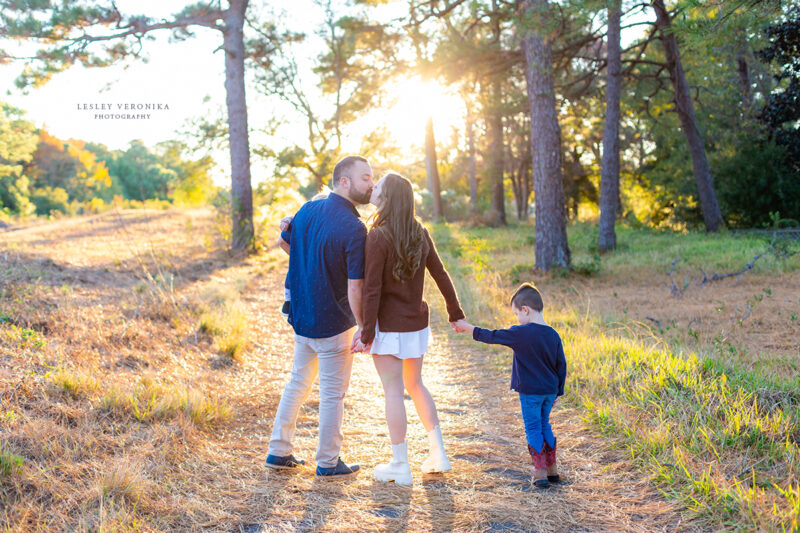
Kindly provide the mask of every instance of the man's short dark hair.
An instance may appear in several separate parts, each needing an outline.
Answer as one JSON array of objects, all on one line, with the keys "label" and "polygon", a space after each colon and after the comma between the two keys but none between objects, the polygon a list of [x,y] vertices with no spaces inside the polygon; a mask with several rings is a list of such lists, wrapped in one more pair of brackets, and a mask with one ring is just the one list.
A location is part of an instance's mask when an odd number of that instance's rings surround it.
[{"label": "man's short dark hair", "polygon": [[334,167],[332,181],[332,187],[335,188],[339,183],[341,177],[348,175],[355,163],[358,162],[368,163],[368,160],[361,156],[355,155],[353,156],[347,156],[340,160]]},{"label": "man's short dark hair", "polygon": [[543,309],[543,301],[540,293],[534,285],[526,282],[521,285],[515,292],[511,299],[511,304],[518,309],[522,309],[522,306],[526,306],[533,310],[541,312]]}]

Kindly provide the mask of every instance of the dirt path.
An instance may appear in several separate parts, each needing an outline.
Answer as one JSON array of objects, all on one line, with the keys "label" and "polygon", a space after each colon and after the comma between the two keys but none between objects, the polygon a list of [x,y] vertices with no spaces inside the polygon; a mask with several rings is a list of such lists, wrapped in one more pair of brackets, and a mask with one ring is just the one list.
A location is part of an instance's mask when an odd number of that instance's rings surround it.
[{"label": "dirt path", "polygon": [[[673,506],[629,467],[622,454],[610,450],[607,444],[587,431],[575,410],[559,406],[553,411],[554,429],[559,439],[561,467],[565,484],[544,492],[529,488],[529,466],[516,396],[507,389],[507,369],[500,369],[492,352],[435,324],[436,344],[427,358],[423,376],[438,406],[453,471],[441,476],[423,476],[418,468],[428,451],[424,431],[408,397],[406,405],[409,416],[409,453],[415,473],[412,489],[372,481],[372,466],[391,457],[380,384],[371,361],[364,355],[357,355],[346,403],[343,458],[362,464],[362,472],[354,481],[324,482],[316,481],[312,464],[293,474],[266,472],[263,464],[276,404],[291,367],[291,330],[276,312],[282,296],[281,268],[265,275],[247,295],[257,345],[241,371],[231,375],[227,387],[241,415],[231,435],[244,440],[227,440],[238,450],[239,463],[250,469],[248,488],[239,493],[245,499],[223,520],[210,527],[251,532],[263,531],[362,530],[399,531],[669,531],[689,529]],[[312,459],[315,451],[318,391],[316,386],[299,419],[295,452],[300,458]]]}]

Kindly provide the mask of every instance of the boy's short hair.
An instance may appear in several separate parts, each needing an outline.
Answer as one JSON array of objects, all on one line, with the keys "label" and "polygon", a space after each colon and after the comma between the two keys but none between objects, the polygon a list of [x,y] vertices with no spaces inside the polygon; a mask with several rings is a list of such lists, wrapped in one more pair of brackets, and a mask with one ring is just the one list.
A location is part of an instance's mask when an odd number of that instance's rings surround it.
[{"label": "boy's short hair", "polygon": [[521,285],[515,292],[511,298],[510,304],[520,310],[522,306],[526,306],[536,311],[541,312],[543,309],[543,301],[540,293],[534,285],[526,282]]}]

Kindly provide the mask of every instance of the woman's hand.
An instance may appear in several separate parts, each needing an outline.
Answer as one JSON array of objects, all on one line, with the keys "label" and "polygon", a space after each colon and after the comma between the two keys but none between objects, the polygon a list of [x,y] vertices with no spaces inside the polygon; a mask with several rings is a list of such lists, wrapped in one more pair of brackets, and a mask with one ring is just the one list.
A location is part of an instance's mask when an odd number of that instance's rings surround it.
[{"label": "woman's hand", "polygon": [[353,337],[351,345],[350,351],[354,353],[357,352],[365,352],[369,350],[371,343],[365,344],[361,341],[361,337],[362,329],[358,328]]},{"label": "woman's hand", "polygon": [[293,216],[288,216],[283,218],[282,218],[279,223],[279,227],[280,231],[286,231],[291,223],[293,219]]}]

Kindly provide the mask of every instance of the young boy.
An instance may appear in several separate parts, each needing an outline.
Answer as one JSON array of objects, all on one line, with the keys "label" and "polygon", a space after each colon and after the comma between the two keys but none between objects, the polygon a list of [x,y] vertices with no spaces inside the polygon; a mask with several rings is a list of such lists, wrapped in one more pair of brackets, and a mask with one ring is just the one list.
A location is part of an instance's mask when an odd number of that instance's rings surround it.
[{"label": "young boy", "polygon": [[556,464],[556,441],[549,420],[550,411],[557,397],[563,395],[566,375],[566,362],[561,339],[558,333],[543,320],[543,303],[541,295],[534,285],[524,282],[511,297],[511,307],[521,325],[507,329],[489,330],[473,326],[464,320],[454,323],[453,328],[459,332],[471,332],[474,340],[490,344],[501,344],[513,348],[512,375],[510,389],[519,393],[522,415],[525,427],[528,452],[531,456],[534,486],[543,488],[560,480]]}]

